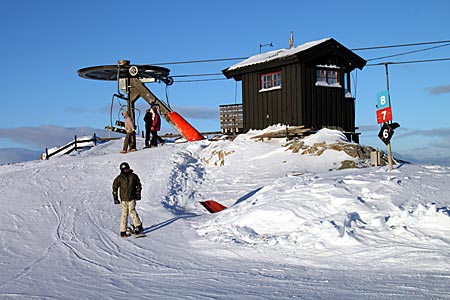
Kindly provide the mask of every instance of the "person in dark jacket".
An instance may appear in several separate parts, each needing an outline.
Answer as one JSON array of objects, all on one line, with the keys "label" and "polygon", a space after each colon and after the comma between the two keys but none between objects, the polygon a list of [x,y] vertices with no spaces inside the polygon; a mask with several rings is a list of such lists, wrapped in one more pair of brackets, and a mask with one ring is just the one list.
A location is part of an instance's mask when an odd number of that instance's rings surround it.
[{"label": "person in dark jacket", "polygon": [[150,139],[151,129],[153,121],[153,116],[151,112],[151,108],[149,109],[147,109],[144,117],[145,127],[145,148],[149,148],[150,146]]},{"label": "person in dark jacket", "polygon": [[[121,211],[120,234],[123,237],[127,237],[128,217],[129,215],[133,221],[135,228],[135,233],[138,234],[143,232],[142,222],[137,213],[135,208],[136,206],[136,201],[141,199],[141,194],[142,186],[138,175],[134,173],[127,162],[120,163],[121,174],[115,178],[112,185],[114,204],[121,204]],[[118,200],[120,195],[120,201]]]},{"label": "person in dark jacket", "polygon": [[[146,124],[146,132],[145,147],[157,147],[158,143],[158,140],[161,145],[165,144],[164,143],[164,139],[158,136],[158,131],[160,131],[161,124],[161,120],[160,116],[158,112],[157,106],[154,105],[149,109],[146,111],[146,115],[144,116],[144,120]],[[152,136],[150,144],[148,143],[150,138],[150,134],[151,132]]]}]

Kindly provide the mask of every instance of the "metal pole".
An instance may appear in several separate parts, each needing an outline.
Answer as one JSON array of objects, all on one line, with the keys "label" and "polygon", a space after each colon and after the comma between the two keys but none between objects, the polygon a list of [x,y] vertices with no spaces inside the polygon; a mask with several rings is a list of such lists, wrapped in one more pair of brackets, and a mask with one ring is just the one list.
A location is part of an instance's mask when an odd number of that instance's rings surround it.
[{"label": "metal pole", "polygon": [[[393,167],[393,163],[391,145],[390,140],[388,144],[387,143],[388,158],[388,162],[389,166],[387,170],[392,171]],[[389,83],[388,64],[389,63],[385,63],[386,77],[386,83],[388,95],[389,106],[391,106],[390,94]]]}]

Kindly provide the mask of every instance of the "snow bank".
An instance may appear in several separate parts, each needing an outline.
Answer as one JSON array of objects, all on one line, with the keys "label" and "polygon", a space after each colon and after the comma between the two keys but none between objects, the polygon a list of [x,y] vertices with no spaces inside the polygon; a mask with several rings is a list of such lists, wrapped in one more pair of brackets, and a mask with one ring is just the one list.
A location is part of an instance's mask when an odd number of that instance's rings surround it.
[{"label": "snow bank", "polygon": [[[390,253],[405,263],[411,258],[406,252],[412,251],[412,257],[450,244],[450,239],[446,238],[450,229],[449,209],[450,205],[449,189],[440,190],[435,182],[436,175],[446,181],[450,179],[449,168],[441,167],[431,168],[420,166],[400,165],[392,173],[383,168],[370,168],[358,170],[336,171],[341,161],[351,158],[342,152],[327,150],[319,157],[289,153],[283,150],[283,139],[274,139],[265,142],[255,141],[250,138],[261,131],[239,136],[234,142],[213,143],[203,150],[206,178],[202,183],[201,192],[221,203],[230,207],[226,210],[200,219],[195,225],[198,234],[216,243],[248,245],[254,247],[267,247],[290,253],[298,252],[307,255],[343,258],[349,251],[360,255],[377,257],[379,264],[391,262],[392,256],[379,257],[377,253],[387,247],[392,249]],[[304,138],[303,142],[311,146],[318,143],[348,143],[345,136],[340,131],[324,129],[315,134]],[[427,261],[423,265],[433,268],[438,266]],[[442,259],[449,253],[445,250],[440,254]],[[426,195],[429,188],[433,190],[432,195]],[[224,153],[222,164],[219,154]]]}]

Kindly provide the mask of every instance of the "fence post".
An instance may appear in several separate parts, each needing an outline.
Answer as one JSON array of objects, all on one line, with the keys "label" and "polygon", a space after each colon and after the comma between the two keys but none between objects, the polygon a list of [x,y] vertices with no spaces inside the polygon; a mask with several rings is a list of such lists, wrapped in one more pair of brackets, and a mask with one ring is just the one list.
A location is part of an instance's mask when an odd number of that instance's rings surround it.
[{"label": "fence post", "polygon": [[78,150],[77,147],[77,137],[75,134],[74,141],[74,150],[78,151],[76,150]]},{"label": "fence post", "polygon": [[94,146],[96,146],[97,142],[97,137],[95,132],[94,134]]},{"label": "fence post", "polygon": [[47,161],[49,159],[48,148],[45,148],[46,158]]}]

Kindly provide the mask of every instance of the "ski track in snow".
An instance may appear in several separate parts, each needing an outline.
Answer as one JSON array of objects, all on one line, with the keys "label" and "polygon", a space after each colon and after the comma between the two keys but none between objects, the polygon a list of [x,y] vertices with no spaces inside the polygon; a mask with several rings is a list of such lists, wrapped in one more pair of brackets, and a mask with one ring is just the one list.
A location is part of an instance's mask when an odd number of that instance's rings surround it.
[{"label": "ski track in snow", "polygon": [[[160,148],[143,150],[125,156],[118,154],[122,141],[104,144],[85,152],[42,162],[32,162],[0,168],[0,193],[15,204],[2,203],[5,219],[0,239],[1,244],[0,261],[0,298],[9,299],[310,299],[448,299],[450,278],[448,262],[450,239],[430,226],[418,226],[418,222],[427,222],[432,218],[448,222],[448,204],[433,208],[433,203],[449,203],[449,191],[442,191],[442,184],[450,181],[450,169],[445,167],[424,166],[411,177],[400,168],[388,173],[382,169],[337,171],[313,174],[296,163],[284,162],[287,155],[274,146],[275,152],[251,156],[252,150],[238,152],[240,147],[227,143],[168,144]],[[138,203],[137,210],[143,220],[147,237],[140,239],[118,237],[120,208],[112,203],[111,184],[118,171],[118,164],[124,160],[128,161],[143,182],[143,200]],[[228,205],[229,209],[214,215],[207,213],[197,201],[213,199]],[[213,164],[212,148],[236,151],[225,157],[225,167]],[[280,157],[278,161],[286,166],[282,170],[272,169],[269,162]],[[440,266],[429,264],[433,258],[441,259]],[[425,202],[423,190],[434,191]],[[415,205],[422,202],[429,203],[428,207]],[[23,178],[16,190],[17,178]],[[317,216],[317,210],[323,211],[325,215]]]}]

